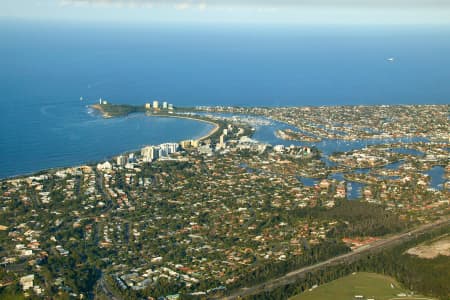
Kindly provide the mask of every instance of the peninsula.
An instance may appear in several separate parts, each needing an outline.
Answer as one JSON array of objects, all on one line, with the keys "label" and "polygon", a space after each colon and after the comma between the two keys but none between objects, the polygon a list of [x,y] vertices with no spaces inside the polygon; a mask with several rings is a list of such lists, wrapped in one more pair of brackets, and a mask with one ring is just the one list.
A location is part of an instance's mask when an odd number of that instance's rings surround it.
[{"label": "peninsula", "polygon": [[92,104],[90,107],[100,112],[104,118],[124,117],[134,113],[144,113],[148,116],[161,117],[169,117],[189,119],[209,123],[215,127],[207,134],[199,138],[198,141],[202,141],[211,138],[218,137],[219,130],[225,128],[223,122],[203,116],[191,113],[196,109],[187,107],[183,108],[176,108],[165,102],[161,107],[158,101],[156,101],[152,104],[148,103],[144,105],[116,104],[109,103],[108,101],[101,100],[99,104]]},{"label": "peninsula", "polygon": [[145,107],[143,106],[139,106],[123,104],[122,104],[121,104],[99,103],[101,104],[94,104],[90,106],[92,108],[99,111],[102,115],[104,118],[108,118],[126,116],[133,113],[141,113],[146,111]]},{"label": "peninsula", "polygon": [[185,107],[175,107],[171,104],[166,103],[168,102],[163,102],[163,105],[160,105],[159,101],[154,101],[154,103],[147,103],[143,105],[119,104],[114,104],[102,99],[101,98],[100,103],[96,104],[90,105],[90,107],[100,112],[104,118],[123,117],[135,113],[146,113],[149,115],[160,116],[175,115],[175,114],[192,112],[196,110],[195,108]]}]

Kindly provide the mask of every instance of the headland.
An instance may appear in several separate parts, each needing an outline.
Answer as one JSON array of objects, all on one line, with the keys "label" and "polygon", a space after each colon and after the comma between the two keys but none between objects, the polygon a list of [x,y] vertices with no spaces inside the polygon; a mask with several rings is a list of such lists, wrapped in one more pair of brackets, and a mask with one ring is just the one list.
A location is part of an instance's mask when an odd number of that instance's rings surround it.
[{"label": "headland", "polygon": [[180,118],[193,120],[207,123],[213,125],[214,127],[209,133],[195,140],[202,141],[212,137],[219,132],[221,126],[220,122],[207,117],[194,114],[195,108],[186,107],[180,108],[176,108],[171,105],[166,105],[163,107],[159,107],[159,104],[153,105],[148,104],[144,105],[116,104],[109,103],[106,101],[102,101],[98,104],[91,105],[90,107],[100,112],[104,118],[124,117],[134,113],[144,113],[150,117],[161,117]]},{"label": "headland", "polygon": [[92,108],[99,111],[101,113],[104,118],[108,118],[125,116],[130,114],[133,113],[145,112],[145,107],[141,106],[137,106],[124,104],[112,104],[108,103],[105,101],[104,103],[94,104],[90,106]]}]

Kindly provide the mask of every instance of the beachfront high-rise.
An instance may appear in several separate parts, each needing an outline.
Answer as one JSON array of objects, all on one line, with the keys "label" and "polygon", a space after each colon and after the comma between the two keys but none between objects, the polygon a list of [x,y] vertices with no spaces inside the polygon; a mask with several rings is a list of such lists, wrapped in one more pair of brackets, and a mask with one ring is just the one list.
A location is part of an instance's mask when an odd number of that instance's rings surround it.
[{"label": "beachfront high-rise", "polygon": [[158,158],[159,156],[159,147],[151,146],[146,147],[141,149],[141,154],[145,162],[150,162]]}]

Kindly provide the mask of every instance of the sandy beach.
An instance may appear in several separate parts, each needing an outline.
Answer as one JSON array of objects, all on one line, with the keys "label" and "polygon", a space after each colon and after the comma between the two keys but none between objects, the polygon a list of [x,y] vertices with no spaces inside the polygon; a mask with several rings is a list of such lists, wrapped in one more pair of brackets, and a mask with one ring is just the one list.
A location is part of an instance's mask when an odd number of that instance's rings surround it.
[{"label": "sandy beach", "polygon": [[220,127],[219,124],[213,122],[198,118],[186,116],[174,115],[156,115],[151,117],[166,117],[177,118],[188,119],[202,122],[212,124],[210,125],[214,125],[214,127],[210,132],[203,136],[195,140],[201,141],[207,139],[217,132],[218,131]]}]

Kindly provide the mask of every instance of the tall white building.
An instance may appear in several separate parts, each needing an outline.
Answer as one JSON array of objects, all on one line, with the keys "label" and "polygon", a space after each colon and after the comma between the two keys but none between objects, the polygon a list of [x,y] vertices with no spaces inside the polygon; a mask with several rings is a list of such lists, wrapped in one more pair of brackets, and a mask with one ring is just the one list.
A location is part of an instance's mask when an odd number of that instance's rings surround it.
[{"label": "tall white building", "polygon": [[220,135],[219,139],[219,143],[217,148],[225,148],[225,137],[223,133],[222,135]]},{"label": "tall white building", "polygon": [[158,146],[161,148],[162,156],[166,156],[170,154],[174,153],[178,151],[179,145],[178,143],[165,143]]},{"label": "tall white building", "polygon": [[110,162],[109,161],[105,161],[107,162],[97,164],[97,169],[101,171],[107,171],[112,169],[112,166]]},{"label": "tall white building", "polygon": [[162,104],[162,108],[165,109],[169,108],[168,107],[168,104],[165,100]]},{"label": "tall white building", "polygon": [[127,162],[128,161],[126,156],[121,155],[117,157],[116,160],[117,165],[122,166],[124,166]]},{"label": "tall white building", "polygon": [[285,150],[285,146],[283,145],[277,145],[273,147],[274,151],[277,152],[281,153],[282,152]]},{"label": "tall white building", "polygon": [[141,149],[141,154],[145,162],[150,162],[159,158],[160,150],[159,152],[160,148],[158,147],[153,146],[149,146]]},{"label": "tall white building", "polygon": [[150,162],[155,160],[161,157],[164,157],[176,152],[179,150],[179,144],[177,143],[165,143],[158,146],[149,146],[141,149],[141,157],[142,155],[144,161],[146,162]]},{"label": "tall white building", "polygon": [[159,107],[159,101],[158,100],[154,100],[153,103],[153,107],[154,109],[158,109]]}]

